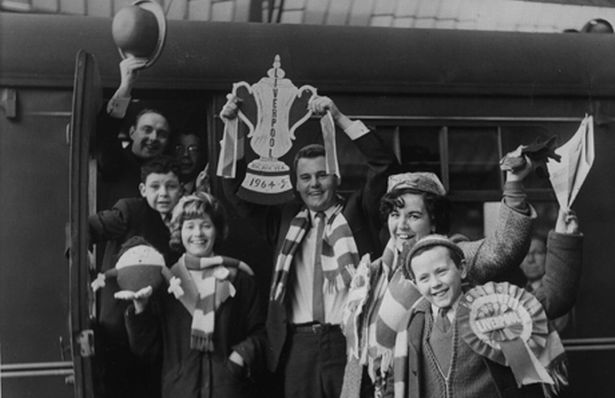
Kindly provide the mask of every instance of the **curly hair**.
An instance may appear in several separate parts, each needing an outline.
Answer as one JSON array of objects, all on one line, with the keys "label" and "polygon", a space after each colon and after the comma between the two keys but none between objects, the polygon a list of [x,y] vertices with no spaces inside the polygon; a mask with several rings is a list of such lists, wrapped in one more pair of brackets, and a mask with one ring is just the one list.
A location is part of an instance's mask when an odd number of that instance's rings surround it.
[{"label": "curly hair", "polygon": [[396,209],[403,208],[405,204],[402,196],[406,194],[418,195],[422,197],[432,226],[434,227],[434,233],[445,235],[448,234],[450,226],[449,205],[447,197],[410,188],[403,188],[399,189],[395,189],[385,194],[380,201],[380,215],[385,222],[390,213]]},{"label": "curly hair", "polygon": [[225,210],[220,201],[210,194],[205,192],[198,192],[194,194],[182,197],[174,208],[170,225],[170,238],[169,245],[171,249],[180,252],[186,251],[182,243],[181,232],[184,221],[201,218],[208,215],[212,221],[217,232],[215,245],[228,236],[228,227],[226,214]]}]

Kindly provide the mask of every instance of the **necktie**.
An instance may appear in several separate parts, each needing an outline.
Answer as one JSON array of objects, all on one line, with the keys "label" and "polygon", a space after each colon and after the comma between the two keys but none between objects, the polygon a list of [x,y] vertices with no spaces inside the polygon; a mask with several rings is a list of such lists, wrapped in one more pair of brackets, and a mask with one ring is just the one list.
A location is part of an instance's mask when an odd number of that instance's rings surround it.
[{"label": "necktie", "polygon": [[325,216],[323,212],[318,212],[315,217],[316,227],[316,240],[314,258],[314,269],[313,292],[313,319],[315,322],[324,323],[325,319],[324,306],[323,292],[324,276],[322,268],[322,244],[324,232],[325,220],[324,221]]},{"label": "necktie", "polygon": [[447,318],[447,314],[450,308],[446,307],[448,308],[439,308],[437,316],[435,322],[436,327],[438,327],[440,331],[444,333],[448,332],[449,329],[451,325],[451,323],[448,317]]}]

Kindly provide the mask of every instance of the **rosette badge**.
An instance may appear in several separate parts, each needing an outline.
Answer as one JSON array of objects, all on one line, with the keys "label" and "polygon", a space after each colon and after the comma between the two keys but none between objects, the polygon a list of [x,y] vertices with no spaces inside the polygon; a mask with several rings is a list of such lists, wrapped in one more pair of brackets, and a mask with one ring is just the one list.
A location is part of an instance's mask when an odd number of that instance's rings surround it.
[{"label": "rosette badge", "polygon": [[122,58],[133,57],[148,59],[145,67],[151,66],[157,59],[160,55],[166,38],[166,21],[164,13],[161,7],[157,2],[149,0],[139,0],[130,5],[119,10],[114,17],[112,24],[112,36]]},{"label": "rosette badge", "polygon": [[476,353],[505,366],[510,367],[519,385],[538,383],[553,384],[553,380],[538,359],[545,350],[549,333],[546,314],[540,302],[532,295],[523,289],[505,282],[501,283],[490,282],[469,290],[462,299],[458,308],[460,334],[465,341]]}]

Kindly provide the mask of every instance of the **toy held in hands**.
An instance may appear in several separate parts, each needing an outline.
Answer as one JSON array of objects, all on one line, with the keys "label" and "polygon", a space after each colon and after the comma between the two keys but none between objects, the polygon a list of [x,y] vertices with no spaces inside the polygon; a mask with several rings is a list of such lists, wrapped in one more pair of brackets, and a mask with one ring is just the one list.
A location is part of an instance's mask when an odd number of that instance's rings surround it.
[{"label": "toy held in hands", "polygon": [[121,290],[115,293],[114,298],[122,300],[130,300],[148,297],[156,288],[160,286],[165,278],[170,286],[168,291],[178,297],[184,294],[179,283],[172,275],[166,266],[164,258],[156,249],[151,246],[142,237],[134,237],[124,244],[124,251],[120,256],[114,268],[103,273],[99,273],[96,279],[91,283],[92,289],[96,291],[105,286],[107,277],[115,277]]}]

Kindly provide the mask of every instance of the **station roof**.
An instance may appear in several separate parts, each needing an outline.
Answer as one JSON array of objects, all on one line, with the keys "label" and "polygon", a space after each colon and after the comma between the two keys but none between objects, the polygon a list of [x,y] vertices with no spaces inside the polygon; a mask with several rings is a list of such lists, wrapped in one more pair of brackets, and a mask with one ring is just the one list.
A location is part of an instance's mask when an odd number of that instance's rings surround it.
[{"label": "station roof", "polygon": [[[513,31],[532,32],[560,32],[571,29],[580,30],[587,21],[596,18],[603,18],[615,24],[615,0],[156,0],[165,8],[168,20],[184,20],[230,22],[253,22],[295,24],[340,25],[409,28]],[[0,10],[36,13],[52,13],[110,18],[123,6],[130,4],[133,0],[0,0]]]}]

